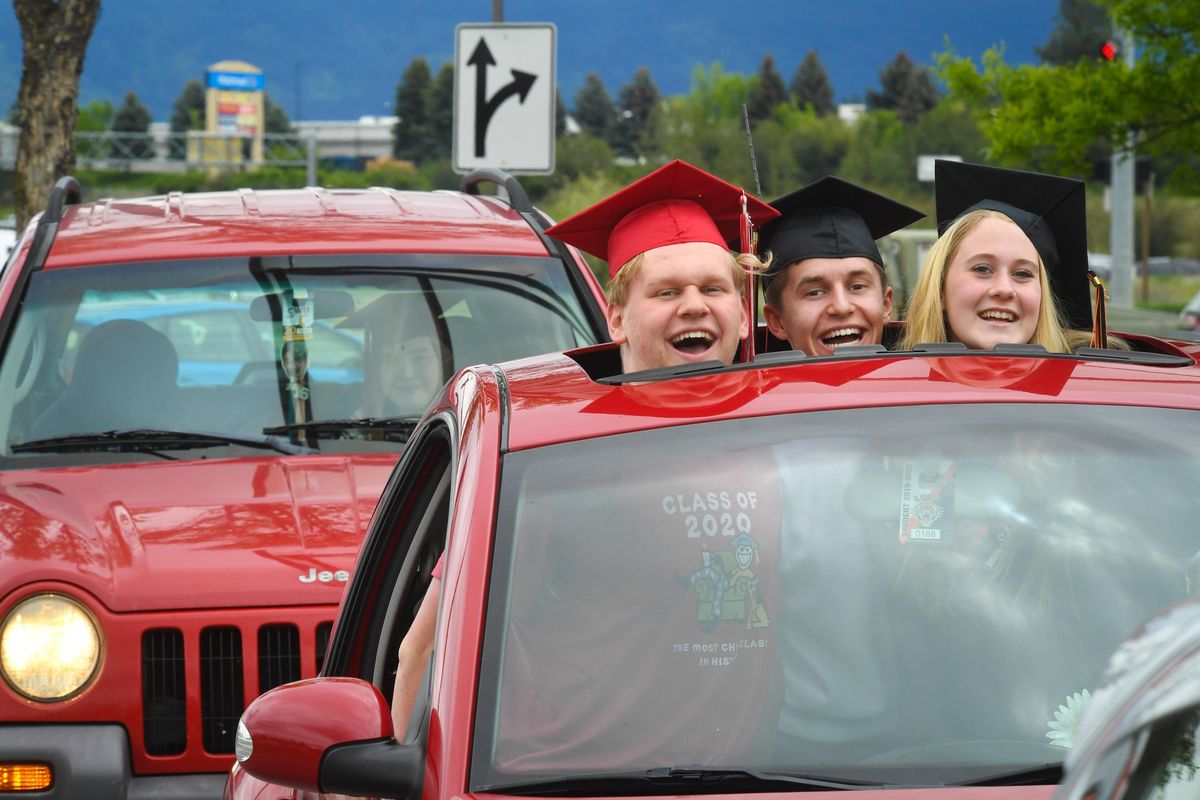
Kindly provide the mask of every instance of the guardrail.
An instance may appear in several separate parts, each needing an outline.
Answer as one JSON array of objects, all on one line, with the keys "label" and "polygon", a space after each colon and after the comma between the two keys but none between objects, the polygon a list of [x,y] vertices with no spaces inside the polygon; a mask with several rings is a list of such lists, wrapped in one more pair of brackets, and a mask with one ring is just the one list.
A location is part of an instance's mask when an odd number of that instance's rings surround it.
[{"label": "guardrail", "polygon": [[[139,171],[174,172],[209,169],[236,170],[263,165],[306,168],[308,185],[316,185],[317,144],[314,135],[284,134],[264,134],[260,158],[256,158],[254,138],[232,134],[195,131],[158,133],[127,133],[104,131],[100,132],[75,132],[76,161],[79,166],[100,169],[127,169]],[[0,131],[0,169],[12,169],[16,165],[17,131]]]}]

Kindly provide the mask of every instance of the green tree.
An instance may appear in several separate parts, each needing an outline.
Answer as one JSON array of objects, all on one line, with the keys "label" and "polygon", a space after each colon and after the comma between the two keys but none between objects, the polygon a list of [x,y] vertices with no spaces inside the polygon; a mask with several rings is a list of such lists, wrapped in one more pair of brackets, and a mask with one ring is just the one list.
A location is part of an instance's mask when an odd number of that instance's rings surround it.
[{"label": "green tree", "polygon": [[54,185],[60,177],[74,172],[76,107],[84,56],[100,10],[100,0],[13,0],[13,7],[21,32],[23,49],[22,71],[17,100],[19,134],[14,175],[13,191],[17,229],[21,230],[33,215],[44,209]]},{"label": "green tree", "polygon": [[205,126],[205,107],[206,101],[204,85],[198,79],[188,81],[173,105],[170,121],[170,138],[167,157],[175,159],[183,159],[186,152],[186,131],[203,130]]},{"label": "green tree", "polygon": [[1045,64],[1060,65],[1073,64],[1082,58],[1095,59],[1098,53],[1098,47],[1110,37],[1111,27],[1106,10],[1097,4],[1096,0],[1060,0],[1058,13],[1050,37],[1044,45],[1034,48],[1035,53]]},{"label": "green tree", "polygon": [[770,196],[782,195],[823,176],[838,173],[849,146],[851,129],[835,116],[820,116],[809,105],[802,109],[786,104],[777,108],[770,118],[760,123],[753,133],[756,157],[763,192]]},{"label": "green tree", "polygon": [[268,134],[290,134],[295,132],[288,116],[282,107],[274,103],[268,94],[264,93],[263,97],[264,107],[264,132]]},{"label": "green tree", "polygon": [[395,110],[397,121],[393,129],[393,155],[397,158],[409,160],[419,163],[425,155],[431,137],[430,133],[427,106],[427,100],[432,80],[431,72],[426,61],[419,57],[412,60],[406,69],[397,88]]},{"label": "green tree", "polygon": [[662,151],[692,163],[738,185],[754,186],[753,176],[743,122],[743,106],[747,101],[750,81],[741,73],[726,73],[718,62],[707,68],[698,65],[693,71],[691,88],[687,95],[669,97],[664,104],[662,131]]},{"label": "green tree", "polygon": [[117,159],[147,159],[153,155],[153,145],[148,136],[151,117],[149,110],[142,104],[135,93],[131,91],[126,93],[123,103],[114,113],[111,128],[114,136],[110,146],[110,157]]},{"label": "green tree", "polygon": [[775,65],[772,54],[766,53],[760,63],[758,71],[750,86],[747,102],[747,111],[750,121],[755,122],[767,119],[778,105],[788,101],[788,93],[782,78]]},{"label": "green tree", "polygon": [[556,137],[562,137],[566,133],[568,113],[566,106],[561,96],[561,93],[556,86],[555,93],[555,133]]},{"label": "green tree", "polygon": [[869,111],[859,119],[853,129],[847,151],[840,168],[840,176],[848,180],[882,188],[890,194],[902,193],[915,183],[915,162],[910,141],[906,136],[905,125],[894,111]]},{"label": "green tree", "polygon": [[601,78],[595,73],[589,73],[582,88],[575,94],[575,119],[582,130],[611,144],[614,136],[617,119],[616,109]]},{"label": "green tree", "polygon": [[1121,61],[1080,60],[1067,65],[1013,66],[1005,63],[1001,50],[989,50],[978,65],[949,51],[939,56],[938,71],[952,92],[972,105],[990,144],[989,153],[994,159],[1068,173],[1088,173],[1088,152],[1097,137],[1113,146],[1121,146],[1132,137],[1139,152],[1154,155],[1200,152],[1200,70],[1200,0],[1109,0],[1111,14],[1121,28],[1132,33],[1137,45],[1137,61],[1131,69]]},{"label": "green tree", "polygon": [[801,109],[808,105],[820,116],[833,115],[836,111],[833,88],[826,71],[819,59],[815,50],[810,50],[805,56],[793,77],[790,90],[796,103]]},{"label": "green tree", "polygon": [[446,60],[441,67],[436,77],[430,85],[426,101],[426,116],[428,121],[429,133],[428,146],[424,157],[436,159],[449,159],[451,155],[453,132],[453,114],[454,70],[452,62]]},{"label": "green tree", "polygon": [[613,145],[617,152],[624,156],[635,157],[643,156],[655,149],[656,129],[660,114],[661,95],[647,68],[642,67],[635,72],[632,81],[621,88],[619,95],[620,116],[617,122]]},{"label": "green tree", "polygon": [[111,102],[104,100],[94,100],[76,109],[76,132],[82,132],[97,133],[109,130],[113,122],[114,110]]},{"label": "green tree", "polygon": [[901,52],[879,72],[881,91],[867,90],[867,107],[872,110],[892,110],[903,122],[911,122],[937,104],[938,92],[930,68],[916,64],[906,53]]}]

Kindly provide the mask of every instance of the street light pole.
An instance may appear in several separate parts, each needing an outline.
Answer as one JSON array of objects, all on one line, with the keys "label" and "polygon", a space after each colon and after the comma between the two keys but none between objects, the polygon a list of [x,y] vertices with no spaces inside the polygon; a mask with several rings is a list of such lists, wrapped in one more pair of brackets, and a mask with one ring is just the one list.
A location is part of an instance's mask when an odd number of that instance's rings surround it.
[{"label": "street light pole", "polygon": [[[1109,283],[1110,305],[1119,308],[1133,308],[1134,245],[1135,142],[1132,132],[1127,137],[1123,147],[1113,153],[1110,167],[1111,203],[1110,242],[1112,270]],[[1117,33],[1126,66],[1132,69],[1135,64],[1135,44],[1131,31],[1117,29]]]}]

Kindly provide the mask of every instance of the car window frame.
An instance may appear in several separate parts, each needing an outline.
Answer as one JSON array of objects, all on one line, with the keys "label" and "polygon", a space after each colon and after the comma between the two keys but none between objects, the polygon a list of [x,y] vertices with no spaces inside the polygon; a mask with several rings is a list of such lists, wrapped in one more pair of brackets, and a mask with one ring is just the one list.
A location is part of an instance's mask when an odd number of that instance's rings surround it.
[{"label": "car window frame", "polygon": [[[426,419],[413,434],[380,497],[334,627],[321,676],[355,676],[373,683],[390,699],[397,662],[396,650],[413,620],[432,578],[430,572],[448,543],[449,512],[455,504],[453,477],[457,468],[458,429],[452,415],[444,411]],[[419,696],[417,705],[428,703]]]}]

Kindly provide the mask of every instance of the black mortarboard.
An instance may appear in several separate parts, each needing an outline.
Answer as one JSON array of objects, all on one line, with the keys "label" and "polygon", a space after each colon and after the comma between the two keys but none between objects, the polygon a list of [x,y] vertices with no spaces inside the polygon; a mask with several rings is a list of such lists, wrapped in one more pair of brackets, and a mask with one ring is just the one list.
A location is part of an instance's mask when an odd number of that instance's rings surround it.
[{"label": "black mortarboard", "polygon": [[839,258],[864,257],[883,267],[883,263],[875,241],[922,218],[924,214],[918,210],[833,176],[827,176],[770,203],[782,215],[763,226],[760,236],[760,251],[770,250],[774,257],[772,265],[764,277],[769,279],[797,261],[809,258]]},{"label": "black mortarboard", "polygon": [[985,209],[997,211],[1007,216],[1024,231],[1036,248],[1047,270],[1051,288],[1069,327],[1087,330],[1092,328],[1091,302],[1089,293],[1084,182],[1078,180],[1039,173],[943,160],[935,160],[936,211],[939,235],[959,217],[971,211]]}]

